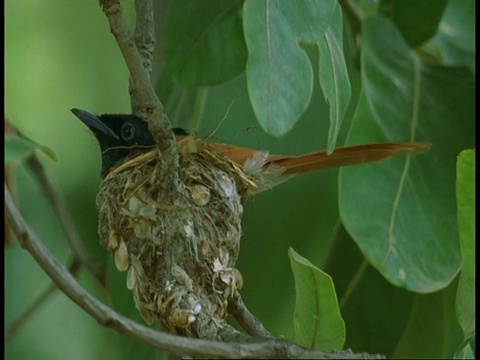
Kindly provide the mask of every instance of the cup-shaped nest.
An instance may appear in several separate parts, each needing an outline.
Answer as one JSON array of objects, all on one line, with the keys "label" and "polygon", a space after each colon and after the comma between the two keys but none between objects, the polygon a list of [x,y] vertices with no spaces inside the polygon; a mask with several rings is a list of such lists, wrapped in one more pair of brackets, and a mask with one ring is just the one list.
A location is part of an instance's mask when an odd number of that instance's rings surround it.
[{"label": "cup-shaped nest", "polygon": [[206,145],[188,136],[181,146],[179,174],[171,174],[157,149],[130,159],[109,172],[102,181],[97,201],[99,213],[99,234],[101,244],[114,256],[116,267],[121,271],[127,271],[127,287],[132,290],[136,306],[147,323],[151,324],[157,317],[164,329],[172,333],[190,336],[215,339],[225,324],[228,302],[234,290],[240,288],[242,283],[241,276],[235,265],[239,252],[241,233],[242,201],[255,187],[253,180],[244,174],[241,168]]}]

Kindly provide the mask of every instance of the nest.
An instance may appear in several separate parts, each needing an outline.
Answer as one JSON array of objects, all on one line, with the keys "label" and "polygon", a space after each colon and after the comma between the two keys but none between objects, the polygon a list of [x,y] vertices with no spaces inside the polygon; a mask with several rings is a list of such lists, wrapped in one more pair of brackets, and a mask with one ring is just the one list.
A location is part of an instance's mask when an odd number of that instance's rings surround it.
[{"label": "nest", "polygon": [[242,278],[235,265],[239,253],[241,233],[242,202],[255,188],[255,182],[243,173],[242,169],[228,159],[218,154],[206,144],[189,137],[180,144],[179,182],[173,186],[171,181],[166,181],[167,171],[158,149],[138,156],[125,162],[109,172],[102,182],[97,201],[99,213],[99,232],[101,244],[114,256],[116,267],[121,271],[127,271],[127,287],[132,291],[136,306],[146,322],[150,325],[157,317],[166,331],[186,336],[219,339],[219,333],[224,326],[228,302],[234,291],[242,287]]}]

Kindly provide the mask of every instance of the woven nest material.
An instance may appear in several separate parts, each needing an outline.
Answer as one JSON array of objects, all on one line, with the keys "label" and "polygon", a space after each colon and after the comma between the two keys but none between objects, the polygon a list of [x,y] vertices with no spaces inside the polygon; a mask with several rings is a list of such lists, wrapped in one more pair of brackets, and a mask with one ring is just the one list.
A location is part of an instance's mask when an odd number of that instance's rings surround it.
[{"label": "woven nest material", "polygon": [[242,169],[228,159],[219,155],[207,145],[189,137],[181,144],[179,183],[174,187],[167,180],[165,166],[157,149],[128,160],[113,170],[103,179],[97,201],[99,212],[99,232],[101,244],[114,256],[116,267],[121,271],[127,271],[127,287],[132,290],[136,306],[149,325],[157,318],[167,331],[183,335],[214,339],[225,324],[228,301],[234,290],[242,285],[241,276],[235,265],[239,252],[241,234],[242,200],[255,189],[255,182],[243,173]]}]

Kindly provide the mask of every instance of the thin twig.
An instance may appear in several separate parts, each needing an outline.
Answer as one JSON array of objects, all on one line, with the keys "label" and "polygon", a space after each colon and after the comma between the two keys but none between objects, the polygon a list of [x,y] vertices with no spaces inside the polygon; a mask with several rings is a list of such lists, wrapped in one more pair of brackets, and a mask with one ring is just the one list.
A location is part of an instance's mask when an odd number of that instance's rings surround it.
[{"label": "thin twig", "polygon": [[220,120],[214,130],[208,135],[206,139],[210,139],[210,138],[214,137],[217,132],[223,124],[224,122],[228,117],[230,111],[234,104],[236,100],[235,98],[230,102],[229,106],[228,106],[224,116]]},{"label": "thin twig", "polygon": [[[10,193],[5,184],[5,211],[7,219],[23,248],[27,250],[58,287],[78,305],[93,317],[101,324],[133,339],[170,352],[198,357],[251,358],[369,358],[369,354],[352,354],[350,350],[330,353],[305,349],[285,340],[269,339],[246,343],[226,343],[201,339],[192,339],[156,331],[141,325],[119,314],[92,296],[79,285],[76,280],[63,265],[58,262],[26,223],[13,201]],[[373,358],[380,358],[376,354]]]},{"label": "thin twig", "polygon": [[230,313],[248,334],[254,337],[267,338],[272,338],[274,337],[264,326],[257,317],[251,313],[245,305],[237,290],[229,303],[228,308],[229,313]]},{"label": "thin twig", "polygon": [[43,165],[35,154],[30,157],[26,163],[32,173],[36,178],[60,223],[69,244],[75,256],[78,257],[82,264],[104,285],[105,279],[105,271],[104,266],[93,259],[85,247],[81,238],[76,230],[75,226],[65,202],[60,192],[53,184],[47,174]]}]

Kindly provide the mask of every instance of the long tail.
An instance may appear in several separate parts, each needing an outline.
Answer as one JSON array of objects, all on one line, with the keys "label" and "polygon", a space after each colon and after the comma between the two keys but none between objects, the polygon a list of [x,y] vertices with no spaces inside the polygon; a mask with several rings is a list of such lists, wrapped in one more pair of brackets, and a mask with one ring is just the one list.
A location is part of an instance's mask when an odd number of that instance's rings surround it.
[{"label": "long tail", "polygon": [[268,157],[265,166],[273,165],[285,169],[284,174],[299,174],[331,168],[349,165],[353,165],[370,162],[377,162],[385,160],[397,155],[420,153],[429,150],[431,144],[425,143],[377,143],[379,144],[358,145],[339,148],[329,155],[324,151],[314,152],[298,156],[284,156],[272,155]]}]

